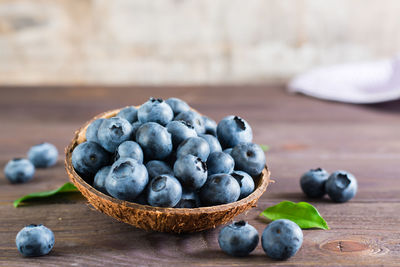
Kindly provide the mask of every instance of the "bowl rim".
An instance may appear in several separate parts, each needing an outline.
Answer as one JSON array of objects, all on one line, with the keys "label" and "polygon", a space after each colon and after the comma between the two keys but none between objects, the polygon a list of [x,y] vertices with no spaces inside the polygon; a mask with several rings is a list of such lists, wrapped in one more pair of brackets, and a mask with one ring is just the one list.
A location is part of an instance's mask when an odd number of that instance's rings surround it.
[{"label": "bowl rim", "polygon": [[[122,107],[122,108],[105,111],[95,116],[74,132],[74,137],[65,149],[65,168],[71,180],[75,185],[78,184],[83,187],[91,193],[96,195],[100,198],[110,201],[123,206],[139,210],[163,213],[187,215],[192,214],[221,212],[226,211],[235,207],[244,205],[252,201],[257,201],[265,191],[268,185],[272,182],[270,179],[270,172],[267,166],[267,164],[258,178],[258,185],[250,195],[237,201],[231,203],[205,207],[193,208],[156,207],[148,205],[144,205],[115,198],[107,195],[99,191],[89,184],[75,172],[72,163],[72,152],[77,145],[85,141],[86,141],[85,133],[88,126],[95,120],[101,118],[109,118],[114,116],[121,110],[126,107]],[[78,190],[81,191],[79,186],[77,186]]]}]

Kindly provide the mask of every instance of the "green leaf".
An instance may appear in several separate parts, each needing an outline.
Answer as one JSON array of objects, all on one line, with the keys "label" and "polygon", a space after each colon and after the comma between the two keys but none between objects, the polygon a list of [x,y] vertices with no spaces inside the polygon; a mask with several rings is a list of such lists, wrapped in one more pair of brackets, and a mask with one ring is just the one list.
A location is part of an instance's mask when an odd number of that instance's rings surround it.
[{"label": "green leaf", "polygon": [[329,227],[325,220],[323,219],[316,208],[310,204],[306,202],[302,202],[296,203],[289,201],[284,201],[274,206],[272,206],[266,209],[260,214],[271,220],[288,219],[298,224],[300,228],[304,229],[313,228],[329,229]]},{"label": "green leaf", "polygon": [[22,197],[18,199],[13,202],[14,207],[17,208],[23,202],[32,200],[37,199],[42,199],[54,196],[55,195],[63,193],[78,192],[79,192],[77,188],[76,188],[72,183],[68,182],[66,183],[60,187],[54,190],[39,192],[29,194]]},{"label": "green leaf", "polygon": [[261,144],[260,146],[263,151],[265,152],[269,150],[269,146],[267,145],[265,145]]}]

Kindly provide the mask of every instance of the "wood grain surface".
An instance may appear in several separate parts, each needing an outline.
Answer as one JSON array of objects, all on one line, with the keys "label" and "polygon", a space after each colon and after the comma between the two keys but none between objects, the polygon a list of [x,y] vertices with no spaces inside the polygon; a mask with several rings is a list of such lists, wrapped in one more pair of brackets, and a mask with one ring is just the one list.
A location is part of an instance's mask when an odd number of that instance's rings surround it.
[{"label": "wood grain surface", "polygon": [[[11,158],[25,155],[30,146],[43,141],[54,143],[61,153],[71,139],[75,130],[91,117],[103,111],[131,104],[140,104],[151,96],[166,98],[172,96],[183,98],[200,111],[218,120],[229,114],[242,115],[253,127],[255,142],[269,145],[271,149],[267,153],[267,161],[276,182],[269,187],[255,208],[237,218],[248,220],[261,234],[267,223],[258,216],[262,210],[283,200],[308,201],[315,205],[330,226],[331,230],[305,230],[303,248],[292,258],[283,262],[273,261],[266,257],[260,245],[248,258],[234,258],[226,255],[218,248],[217,237],[219,228],[201,233],[180,235],[146,232],[120,222],[93,210],[79,194],[69,197],[56,198],[49,201],[14,209],[11,202],[21,196],[28,193],[56,188],[68,180],[63,164],[62,153],[57,166],[46,170],[39,169],[31,182],[19,185],[10,185],[0,173],[0,266],[211,266],[312,265],[316,266],[355,265],[365,266],[372,265],[398,266],[400,262],[400,138],[400,101],[376,105],[351,105],[321,101],[286,93],[283,86],[263,86],[209,87],[54,87],[27,88],[0,87],[0,164],[2,168]],[[299,178],[304,171],[321,166],[329,171],[344,169],[354,173],[359,183],[359,192],[352,201],[342,204],[334,204],[327,199],[311,200],[304,197],[299,186]],[[36,258],[22,258],[15,247],[15,236],[23,226],[31,223],[43,223],[54,231],[56,239],[55,247],[48,256]]]}]

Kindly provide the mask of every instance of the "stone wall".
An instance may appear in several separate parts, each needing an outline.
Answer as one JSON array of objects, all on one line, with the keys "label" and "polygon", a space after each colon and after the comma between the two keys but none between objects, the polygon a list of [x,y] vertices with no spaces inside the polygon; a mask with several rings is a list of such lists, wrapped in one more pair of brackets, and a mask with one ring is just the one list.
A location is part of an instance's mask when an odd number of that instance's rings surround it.
[{"label": "stone wall", "polygon": [[216,84],[261,83],[288,79],[294,75],[315,66],[341,62],[366,60],[392,56],[400,50],[400,1],[390,0],[186,0],[0,0],[0,84]]}]

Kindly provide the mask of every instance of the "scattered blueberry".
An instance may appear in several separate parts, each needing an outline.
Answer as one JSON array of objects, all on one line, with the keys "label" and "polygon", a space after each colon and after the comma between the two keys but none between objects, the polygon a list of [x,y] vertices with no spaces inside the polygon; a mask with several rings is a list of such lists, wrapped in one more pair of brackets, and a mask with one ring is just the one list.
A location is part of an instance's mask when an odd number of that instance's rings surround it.
[{"label": "scattered blueberry", "polygon": [[235,178],[239,184],[240,188],[240,195],[239,199],[243,199],[244,198],[251,194],[254,190],[255,186],[253,178],[248,174],[246,172],[240,171],[233,171],[231,174],[231,176]]},{"label": "scattered blueberry", "polygon": [[192,110],[190,110],[188,111],[179,113],[174,119],[175,120],[182,120],[188,123],[194,127],[196,131],[197,134],[201,134],[205,133],[205,127],[202,116],[198,113]]},{"label": "scattered blueberry", "polygon": [[41,143],[30,148],[28,152],[28,158],[33,164],[36,168],[46,168],[55,165],[57,161],[58,155],[58,151],[56,147],[52,144],[48,143]]},{"label": "scattered blueberry", "polygon": [[235,162],[235,169],[240,170],[246,172],[252,176],[260,175],[265,167],[266,162],[265,155],[263,151],[259,145],[251,143],[243,143],[234,147],[231,153],[230,153]]},{"label": "scattered blueberry", "polygon": [[176,98],[170,98],[165,101],[171,108],[172,109],[175,116],[182,112],[185,112],[190,110],[190,108],[188,104],[184,101],[180,99]]},{"label": "scattered blueberry", "polygon": [[151,122],[155,122],[160,124],[164,126],[168,124],[167,123],[173,119],[173,112],[170,106],[161,99],[150,98],[147,102],[140,106],[137,113],[139,121],[143,123]]},{"label": "scattered blueberry", "polygon": [[117,117],[125,119],[132,124],[138,120],[137,112],[137,108],[133,106],[129,106],[127,107],[122,109],[116,116]]},{"label": "scattered blueberry", "polygon": [[164,159],[170,155],[173,149],[171,135],[166,128],[157,123],[153,122],[149,122],[144,124],[137,130],[136,137],[136,142],[141,146],[145,156],[146,160],[150,160],[157,159],[159,160]]},{"label": "scattered blueberry", "polygon": [[130,139],[132,130],[132,126],[126,119],[115,117],[111,117],[113,118],[106,119],[99,127],[97,136],[100,144],[104,149],[112,153],[114,153],[117,148],[121,143]]},{"label": "scattered blueberry", "polygon": [[218,138],[223,148],[228,148],[233,147],[241,143],[248,143],[252,142],[253,136],[252,130],[249,124],[245,120],[240,117],[236,116],[227,116],[219,122],[217,128],[217,132]]},{"label": "scattered blueberry", "polygon": [[185,190],[183,188],[181,199],[175,207],[176,208],[197,208],[201,206],[200,199],[197,192],[193,191]]},{"label": "scattered blueberry", "polygon": [[75,170],[80,175],[84,178],[89,179],[93,177],[97,172],[101,168],[109,164],[110,162],[110,154],[105,150],[98,144],[94,142],[84,142],[80,144],[76,147],[72,153],[72,163]]},{"label": "scattered blueberry", "polygon": [[32,224],[25,227],[19,231],[16,237],[16,245],[19,251],[23,256],[28,257],[42,256],[48,254],[52,249],[54,245],[55,241],[54,234],[50,229],[46,227],[41,224],[39,225]]},{"label": "scattered blueberry", "polygon": [[163,161],[156,160],[152,160],[148,162],[147,162],[146,166],[149,176],[150,179],[152,179],[157,176],[164,174],[171,175],[173,176],[174,174],[173,170],[171,168],[168,164]]},{"label": "scattered blueberry", "polygon": [[99,143],[98,137],[97,137],[99,126],[107,119],[101,118],[99,119],[97,119],[90,124],[87,129],[85,134],[86,136],[86,140],[89,141]]},{"label": "scattered blueberry", "polygon": [[220,232],[219,231],[218,241],[220,248],[226,253],[232,256],[239,257],[247,256],[249,254],[255,249],[258,244],[259,240],[259,236],[257,230],[253,226],[242,220],[242,221],[235,222],[222,228]]},{"label": "scattered blueberry", "polygon": [[173,207],[177,205],[181,198],[182,193],[182,189],[181,185],[178,180],[174,177],[169,175],[161,175],[154,178],[150,183],[148,187],[148,196],[147,201],[151,206],[164,207]]},{"label": "scattered blueberry", "polygon": [[240,195],[240,187],[238,183],[231,175],[227,174],[216,174],[209,177],[206,182],[204,186],[200,189],[200,199],[202,204],[210,206],[216,205],[225,204],[237,201]]},{"label": "scattered blueberry", "polygon": [[263,249],[268,256],[273,259],[278,260],[284,260],[289,258],[296,254],[302,244],[303,240],[303,235],[302,231],[299,226],[295,223],[289,220],[284,219],[280,219],[272,222],[265,228],[263,232],[261,241]]},{"label": "scattered blueberry", "polygon": [[205,130],[205,134],[209,134],[215,136],[217,136],[217,123],[212,119],[206,116],[202,116],[203,122],[204,122]]},{"label": "scattered blueberry", "polygon": [[218,140],[215,136],[207,134],[200,134],[199,137],[204,138],[202,139],[206,140],[209,145],[210,149],[210,153],[217,152],[221,152],[222,150],[221,146]]},{"label": "scattered blueberry", "polygon": [[332,201],[341,203],[346,202],[353,198],[355,196],[358,187],[356,178],[351,173],[344,171],[336,171],[330,175],[328,179],[325,184],[325,188],[326,192]]},{"label": "scattered blueberry", "polygon": [[136,142],[132,141],[125,141],[119,145],[116,151],[116,159],[122,158],[125,157],[131,158],[136,160],[140,163],[143,163],[143,152],[141,148]]},{"label": "scattered blueberry", "polygon": [[197,190],[203,186],[207,179],[207,167],[205,163],[198,157],[189,154],[181,157],[176,160],[173,170],[176,178],[178,178],[185,188],[192,190]]},{"label": "scattered blueberry", "polygon": [[193,126],[188,123],[184,121],[171,121],[166,126],[169,133],[170,133],[172,137],[172,141],[174,148],[178,147],[180,143],[181,143],[188,138],[193,137],[197,137],[197,134]]},{"label": "scattered blueberry", "polygon": [[203,161],[207,161],[207,159],[210,153],[210,149],[208,143],[203,138],[197,137],[191,137],[182,142],[179,146],[177,150],[177,158],[190,154],[200,158]]},{"label": "scattered blueberry", "polygon": [[6,164],[4,171],[6,178],[12,183],[24,183],[30,180],[34,177],[35,169],[34,165],[27,159],[20,158],[16,158],[11,160]]},{"label": "scattered blueberry", "polygon": [[208,175],[210,176],[214,174],[224,173],[229,174],[234,170],[234,161],[232,157],[230,155],[223,152],[214,152],[209,155],[207,161]]},{"label": "scattered blueberry", "polygon": [[97,189],[99,191],[105,194],[109,194],[108,193],[105,187],[105,181],[111,169],[111,166],[106,166],[102,168],[101,168],[96,174],[94,178],[93,187]]},{"label": "scattered blueberry", "polygon": [[108,193],[112,196],[118,199],[130,201],[134,201],[136,197],[140,195],[145,188],[149,180],[147,171],[144,165],[139,163],[135,160],[128,158],[121,158],[112,164],[109,174],[105,181],[105,186]]},{"label": "scattered blueberry", "polygon": [[312,169],[307,172],[303,174],[300,180],[300,184],[303,191],[308,197],[315,198],[319,198],[325,195],[325,183],[327,180],[329,176],[328,172],[320,168],[316,168],[318,169]]}]

